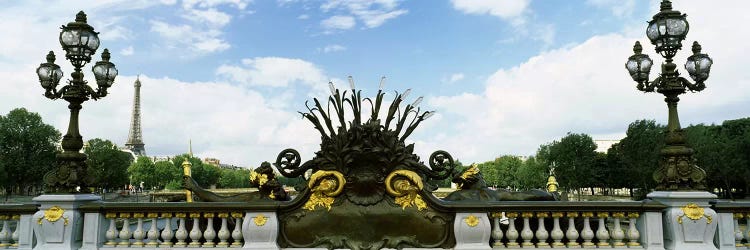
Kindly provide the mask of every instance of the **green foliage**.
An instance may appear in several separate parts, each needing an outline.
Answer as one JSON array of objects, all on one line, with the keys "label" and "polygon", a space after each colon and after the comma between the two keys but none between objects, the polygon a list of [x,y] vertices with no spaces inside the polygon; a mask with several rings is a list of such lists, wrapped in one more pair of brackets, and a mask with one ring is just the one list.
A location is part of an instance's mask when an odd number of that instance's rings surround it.
[{"label": "green foliage", "polygon": [[182,163],[186,158],[192,164],[191,171],[191,175],[201,187],[207,188],[213,185],[218,184],[219,179],[221,175],[219,168],[215,166],[207,164],[203,164],[199,158],[191,156],[187,154],[183,154],[174,157],[172,161],[174,165],[179,167],[180,170],[182,170]]},{"label": "green foliage", "polygon": [[589,135],[585,134],[579,134],[569,133],[559,141],[555,141],[548,145],[540,147],[538,153],[550,166],[554,161],[556,177],[561,187],[575,189],[586,187],[592,187],[596,181],[598,175],[596,165],[597,155],[595,151],[597,146]]},{"label": "green foliage", "polygon": [[534,189],[546,189],[546,180],[547,182],[549,167],[542,161],[537,161],[536,157],[531,156],[516,171],[515,177],[518,184],[518,188],[523,190]]},{"label": "green foliage", "polygon": [[250,184],[249,178],[251,170],[247,169],[240,169],[236,170],[232,169],[220,169],[220,176],[217,185],[218,188],[249,188]]},{"label": "green foliage", "polygon": [[515,176],[516,172],[523,166],[523,162],[519,157],[510,155],[504,155],[497,158],[493,161],[486,162],[478,164],[477,165],[485,180],[489,186],[505,188],[509,187],[514,188],[518,186],[517,178]]},{"label": "green foliage", "polygon": [[181,190],[183,189],[182,185],[182,181],[181,179],[179,180],[173,180],[169,182],[165,185],[165,189],[168,190]]},{"label": "green foliage", "polygon": [[6,116],[0,116],[0,161],[4,167],[0,177],[5,179],[0,183],[9,195],[15,189],[24,190],[30,186],[42,186],[42,177],[56,166],[56,157],[57,150],[56,143],[61,139],[61,134],[52,126],[44,123],[37,113],[30,112],[23,108],[19,108],[10,111]]},{"label": "green foliage", "polygon": [[130,176],[132,182],[137,183],[143,182],[146,189],[161,189],[171,182],[176,182],[181,186],[182,174],[182,170],[169,161],[162,161],[154,162],[148,157],[140,156],[128,169],[128,173]]},{"label": "green foliage", "polygon": [[750,118],[726,121],[721,125],[705,125],[701,124],[690,126],[684,129],[690,146],[696,151],[695,156],[698,165],[706,171],[709,190],[722,189],[722,196],[726,198],[735,198],[730,190],[734,189],[738,193],[747,193],[748,183],[745,177],[750,175],[750,170],[747,165],[750,164],[750,139]]},{"label": "green foliage", "polygon": [[130,153],[119,150],[115,144],[108,140],[104,140],[96,138],[88,141],[88,146],[84,147],[84,152],[87,156],[87,170],[89,175],[93,178],[93,182],[89,186],[101,188],[112,188],[121,187],[128,184],[128,175],[127,170],[133,161],[133,157]]},{"label": "green foliage", "polygon": [[664,145],[664,136],[665,126],[657,123],[653,120],[637,120],[630,124],[626,133],[626,137],[621,140],[618,144],[614,145],[609,157],[608,162],[616,165],[612,167],[617,173],[618,179],[615,186],[619,186],[629,188],[639,188],[645,193],[654,187],[653,173],[658,167],[659,151]]}]

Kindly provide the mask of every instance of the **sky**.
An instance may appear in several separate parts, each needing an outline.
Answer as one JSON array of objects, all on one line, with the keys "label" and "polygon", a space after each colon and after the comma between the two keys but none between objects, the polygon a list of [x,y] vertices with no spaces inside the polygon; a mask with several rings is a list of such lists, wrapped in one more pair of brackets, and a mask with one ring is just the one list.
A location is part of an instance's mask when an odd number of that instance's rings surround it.
[{"label": "sky", "polygon": [[[423,96],[422,109],[438,111],[409,137],[408,142],[415,143],[415,152],[425,160],[435,150],[446,150],[463,163],[484,162],[506,154],[532,156],[540,145],[560,139],[568,132],[588,134],[601,141],[622,139],[629,123],[639,119],[653,119],[666,124],[667,108],[660,94],[639,92],[623,66],[637,40],[656,63],[663,62],[645,36],[646,23],[658,10],[658,0],[592,0],[570,1],[515,0],[437,0],[431,1],[369,0],[111,0],[103,1],[0,1],[0,35],[0,109],[0,115],[20,107],[39,113],[45,121],[64,133],[70,116],[64,100],[47,100],[34,72],[50,49],[58,55],[58,62],[69,79],[72,68],[58,42],[60,26],[74,20],[77,11],[84,10],[102,42],[99,50],[84,71],[91,85],[95,85],[90,68],[107,47],[120,73],[106,98],[84,102],[80,117],[83,139],[104,138],[122,146],[127,139],[133,102],[134,80],[140,77],[143,138],[148,155],[158,156],[186,153],[190,139],[195,156],[217,158],[223,163],[249,167],[259,166],[262,161],[274,161],[279,151],[295,147],[307,161],[319,147],[320,135],[299,113],[308,99],[327,97],[329,80],[341,88],[348,88],[347,77],[351,75],[364,96],[375,96],[381,76],[386,76],[387,98],[411,88],[410,100]],[[674,0],[673,8],[687,14],[690,30],[684,43],[686,48],[696,39],[714,62],[705,91],[681,95],[680,114],[682,124],[719,124],[725,120],[750,117],[750,72],[744,67],[749,48],[750,29],[743,28],[750,20],[746,14],[750,1]],[[682,66],[690,50],[684,49],[675,57],[681,73],[688,76]]]}]

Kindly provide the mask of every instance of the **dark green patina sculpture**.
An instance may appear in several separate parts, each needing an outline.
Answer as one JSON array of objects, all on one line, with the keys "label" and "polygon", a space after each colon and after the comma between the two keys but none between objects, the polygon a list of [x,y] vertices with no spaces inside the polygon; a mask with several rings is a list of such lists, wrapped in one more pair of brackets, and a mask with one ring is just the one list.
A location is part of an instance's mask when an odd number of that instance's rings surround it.
[{"label": "dark green patina sculpture", "polygon": [[[341,91],[330,84],[332,96],[328,98],[328,106],[324,106],[318,99],[314,99],[314,107],[308,107],[308,112],[302,113],[320,133],[322,140],[320,149],[311,160],[302,163],[298,151],[291,149],[282,150],[275,164],[281,174],[287,177],[298,177],[309,171],[313,172],[307,180],[307,186],[292,203],[297,203],[279,212],[280,229],[279,246],[284,247],[314,247],[360,249],[398,248],[411,247],[431,247],[446,248],[455,245],[452,235],[453,215],[435,209],[430,203],[430,199],[422,199],[434,188],[427,185],[428,179],[444,179],[450,176],[454,165],[452,157],[446,151],[437,151],[430,156],[428,168],[413,152],[413,144],[407,145],[404,141],[422,121],[435,112],[421,112],[417,106],[422,99],[418,98],[411,104],[401,106],[410,91],[397,95],[385,110],[384,121],[380,113],[385,93],[380,89],[375,99],[361,98],[361,92],[356,90],[350,77],[351,91]],[[369,110],[369,114],[365,117],[362,110]],[[353,117],[350,121],[344,117]],[[367,109],[362,107],[369,103]]]},{"label": "dark green patina sculpture", "polygon": [[673,62],[673,58],[682,47],[682,42],[687,34],[689,27],[684,14],[672,9],[671,1],[663,0],[661,4],[661,11],[654,16],[647,29],[647,36],[655,46],[656,52],[666,59],[661,66],[661,73],[654,81],[649,82],[650,69],[653,63],[649,56],[642,53],[642,47],[640,42],[636,42],[633,49],[634,53],[625,65],[634,81],[636,81],[638,90],[645,92],[657,92],[663,94],[668,107],[669,117],[665,139],[666,145],[660,152],[659,168],[652,174],[658,185],[656,190],[702,190],[706,188],[705,184],[706,174],[704,170],[697,166],[696,161],[693,156],[694,150],[687,145],[685,134],[680,125],[677,109],[678,96],[689,90],[693,92],[702,91],[706,87],[704,82],[708,77],[713,60],[706,55],[701,53],[701,46],[695,41],[692,47],[693,56],[688,57],[685,67],[691,77],[695,82],[694,84],[680,75],[676,69],[677,65]]},{"label": "dark green patina sculpture", "polygon": [[494,190],[489,188],[483,178],[482,174],[476,166],[472,165],[461,173],[455,174],[452,181],[458,185],[458,190],[451,193],[443,199],[447,201],[510,201],[552,201],[557,200],[554,194],[539,190],[532,190],[521,192],[514,192],[503,189],[498,189]]},{"label": "dark green patina sculpture", "polygon": [[54,63],[56,58],[51,50],[46,58],[47,62],[40,65],[36,71],[42,86],[45,90],[45,97],[52,99],[64,99],[69,103],[70,117],[68,129],[61,142],[63,152],[57,155],[57,168],[43,176],[47,192],[56,193],[73,193],[78,192],[77,188],[83,191],[94,178],[87,176],[86,155],[79,152],[83,146],[83,139],[79,132],[78,120],[79,112],[82,107],[82,103],[90,99],[98,100],[108,95],[107,90],[114,82],[117,72],[114,64],[109,61],[111,53],[105,48],[102,55],[102,61],[97,62],[92,69],[98,86],[96,90],[92,89],[83,78],[82,67],[91,60],[91,57],[99,47],[98,33],[87,23],[86,14],[81,11],[76,16],[75,21],[62,26],[59,41],[66,53],[66,57],[74,67],[71,80],[58,90],[57,86],[63,75],[59,66]]},{"label": "dark green patina sculpture", "polygon": [[258,188],[258,192],[242,193],[234,195],[220,195],[204,189],[190,176],[183,176],[183,187],[188,190],[192,191],[195,195],[199,197],[201,201],[212,202],[245,202],[265,200],[288,201],[290,198],[277,179],[269,162],[263,162],[260,167],[254,170],[251,173],[249,180],[252,187]]}]

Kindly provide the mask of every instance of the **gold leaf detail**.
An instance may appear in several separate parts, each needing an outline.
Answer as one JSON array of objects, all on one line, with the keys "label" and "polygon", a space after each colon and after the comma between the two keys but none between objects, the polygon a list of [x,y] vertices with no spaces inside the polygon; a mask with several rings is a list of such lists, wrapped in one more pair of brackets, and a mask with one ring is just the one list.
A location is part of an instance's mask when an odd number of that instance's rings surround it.
[{"label": "gold leaf detail", "polygon": [[491,212],[491,217],[496,218],[501,218],[502,216],[502,212],[493,212],[492,214]]},{"label": "gold leaf detail", "polygon": [[311,190],[312,193],[306,203],[304,204],[303,209],[312,211],[316,209],[318,206],[325,207],[329,212],[334,201],[334,197],[338,196],[343,190],[346,181],[342,174],[337,171],[318,170],[318,171],[312,174],[308,182],[308,186]]},{"label": "gold leaf detail", "polygon": [[[385,179],[386,191],[391,195],[395,197],[395,202],[404,209],[414,206],[420,211],[427,208],[426,204],[419,193],[423,187],[423,183],[421,177],[415,172],[407,170],[397,170],[390,173]],[[404,178],[394,179],[398,177],[402,177]]]},{"label": "gold leaf detail", "polygon": [[632,212],[628,213],[628,218],[634,219],[635,218],[639,218],[640,214],[639,216],[639,213],[635,212]]},{"label": "gold leaf detail", "polygon": [[[53,206],[48,209],[44,211],[44,219],[45,219],[50,222],[55,222],[63,217],[63,212],[64,214],[65,210],[58,206]],[[41,221],[38,223],[41,224]]]},{"label": "gold leaf detail", "polygon": [[133,216],[135,218],[144,218],[144,213],[134,213]]},{"label": "gold leaf detail", "polygon": [[506,217],[511,218],[516,218],[518,217],[518,213],[516,212],[508,212],[510,213],[506,213]]},{"label": "gold leaf detail", "polygon": [[583,212],[582,215],[582,217],[593,217],[594,215],[594,213],[592,212]]},{"label": "gold leaf detail", "polygon": [[712,221],[712,217],[705,214],[705,210],[701,207],[694,203],[688,203],[684,207],[680,207],[683,213],[684,214],[677,217],[677,222],[680,224],[684,223],[683,222],[682,218],[687,217],[691,220],[695,221],[699,220],[704,217],[705,217],[709,225]]},{"label": "gold leaf detail", "polygon": [[203,217],[206,218],[212,218],[216,215],[215,214],[211,212],[207,212],[203,214]]},{"label": "gold leaf detail", "polygon": [[480,171],[476,165],[477,164],[472,164],[470,167],[461,174],[460,178],[465,180],[474,176],[478,174]]},{"label": "gold leaf detail", "polygon": [[531,218],[533,217],[533,213],[531,212],[522,212],[521,215],[523,218]]},{"label": "gold leaf detail", "polygon": [[147,218],[158,218],[158,213],[148,213],[147,216]]},{"label": "gold leaf detail", "polygon": [[468,226],[473,227],[477,226],[479,222],[479,218],[473,215],[470,215],[464,219],[464,221]]},{"label": "gold leaf detail", "polygon": [[560,218],[564,216],[564,213],[562,212],[554,212],[550,215],[554,218]]},{"label": "gold leaf detail", "polygon": [[227,213],[218,213],[218,217],[221,218],[225,218],[229,217],[229,214]]},{"label": "gold leaf detail", "polygon": [[269,217],[266,217],[262,214],[258,214],[257,216],[253,218],[253,221],[255,225],[260,227],[261,226],[265,225]]},{"label": "gold leaf detail", "polygon": [[231,215],[231,217],[236,218],[243,218],[244,216],[244,214],[240,212],[232,212]]}]

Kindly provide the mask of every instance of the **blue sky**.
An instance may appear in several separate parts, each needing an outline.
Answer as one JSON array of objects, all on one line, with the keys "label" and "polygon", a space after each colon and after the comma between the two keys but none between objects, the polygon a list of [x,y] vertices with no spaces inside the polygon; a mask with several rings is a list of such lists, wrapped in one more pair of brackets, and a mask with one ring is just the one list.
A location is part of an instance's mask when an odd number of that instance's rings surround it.
[{"label": "blue sky", "polygon": [[[666,120],[666,108],[659,95],[638,93],[623,66],[638,39],[657,63],[662,61],[645,38],[646,23],[658,10],[658,1],[616,0],[548,1],[532,0],[446,0],[424,1],[376,0],[295,0],[81,1],[1,1],[0,16],[5,17],[0,32],[7,35],[0,39],[0,76],[7,81],[0,85],[0,114],[21,106],[40,113],[46,121],[64,132],[68,120],[63,102],[46,100],[33,72],[49,50],[63,55],[57,40],[59,26],[73,20],[77,11],[84,10],[103,41],[100,49],[109,48],[120,75],[107,98],[85,103],[81,118],[84,138],[101,137],[122,145],[127,138],[134,81],[139,74],[142,82],[143,126],[147,152],[152,155],[171,155],[185,152],[188,139],[192,139],[194,152],[201,157],[215,157],[233,165],[250,166],[275,159],[276,153],[287,147],[298,148],[308,160],[320,142],[315,130],[295,112],[303,110],[305,100],[326,95],[329,79],[341,87],[349,86],[344,79],[351,74],[365,95],[375,95],[380,76],[387,76],[386,90],[399,92],[412,87],[412,97],[425,96],[422,108],[439,111],[410,137],[423,159],[435,150],[445,149],[464,162],[484,162],[504,154],[531,155],[539,145],[559,138],[567,132],[588,133],[596,139],[621,139],[628,124],[637,119]],[[688,14],[691,29],[686,44],[698,39],[716,62],[706,91],[683,96],[680,108],[684,125],[691,123],[715,123],[748,116],[748,73],[741,66],[749,46],[750,31],[729,26],[750,21],[741,11],[750,5],[747,1],[724,1],[721,6],[698,0],[676,0],[673,7]],[[68,75],[73,70],[59,55],[57,62]],[[682,51],[677,58],[680,65],[689,52]]]}]

